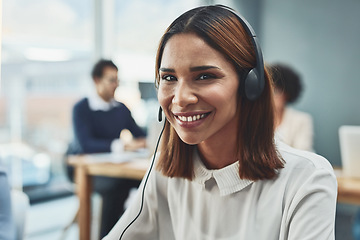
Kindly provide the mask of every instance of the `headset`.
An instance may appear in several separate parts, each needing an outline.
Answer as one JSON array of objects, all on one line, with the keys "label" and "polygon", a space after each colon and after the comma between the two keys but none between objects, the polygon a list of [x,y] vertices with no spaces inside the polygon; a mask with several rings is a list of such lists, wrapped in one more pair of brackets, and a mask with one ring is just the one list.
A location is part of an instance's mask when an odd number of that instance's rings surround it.
[{"label": "headset", "polygon": [[[255,32],[251,26],[246,20],[236,13],[231,9],[225,6],[217,5],[226,9],[233,13],[237,18],[240,22],[249,36],[251,36],[251,40],[254,48],[256,59],[256,66],[250,70],[244,78],[240,79],[240,86],[243,86],[245,95],[246,98],[252,101],[256,100],[262,93],[265,85],[264,70],[264,66],[262,52],[257,40]],[[140,209],[138,213],[134,219],[125,227],[120,236],[118,240],[121,240],[123,236],[126,231],[137,219],[140,215],[143,209],[145,189],[152,169],[155,161],[156,154],[166,123],[166,118],[165,116],[164,124],[157,141],[152,160],[150,167],[144,181],[142,192]],[[158,121],[161,122],[162,120],[162,109],[160,105],[158,115]]]},{"label": "headset", "polygon": [[223,7],[231,11],[235,15],[242,25],[247,33],[251,38],[252,44],[254,48],[256,59],[256,66],[249,71],[245,77],[240,79],[240,86],[243,86],[246,99],[253,101],[259,98],[262,93],[264,89],[265,83],[264,68],[264,64],[262,52],[256,36],[255,32],[251,26],[247,21],[247,20],[242,17],[235,12],[230,8],[223,6],[219,5],[217,6]]}]

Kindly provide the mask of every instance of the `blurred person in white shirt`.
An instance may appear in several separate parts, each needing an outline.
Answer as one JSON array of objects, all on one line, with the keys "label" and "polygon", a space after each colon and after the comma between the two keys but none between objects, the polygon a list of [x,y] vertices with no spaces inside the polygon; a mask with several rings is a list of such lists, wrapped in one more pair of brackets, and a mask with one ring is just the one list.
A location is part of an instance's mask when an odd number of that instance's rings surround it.
[{"label": "blurred person in white shirt", "polygon": [[274,91],[275,115],[276,136],[282,141],[292,147],[302,150],[313,151],[313,119],[310,114],[295,109],[289,106],[290,105],[297,102],[302,92],[303,88],[300,75],[294,70],[288,66],[283,64],[275,64],[270,66],[272,76],[274,84]]}]

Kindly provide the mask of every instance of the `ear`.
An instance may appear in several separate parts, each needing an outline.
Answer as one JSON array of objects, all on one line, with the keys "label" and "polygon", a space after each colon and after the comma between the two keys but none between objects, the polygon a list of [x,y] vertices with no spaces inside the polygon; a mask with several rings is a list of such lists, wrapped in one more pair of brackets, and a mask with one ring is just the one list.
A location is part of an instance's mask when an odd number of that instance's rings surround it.
[{"label": "ear", "polygon": [[93,80],[95,84],[98,84],[101,80],[101,78],[99,77],[94,77]]}]

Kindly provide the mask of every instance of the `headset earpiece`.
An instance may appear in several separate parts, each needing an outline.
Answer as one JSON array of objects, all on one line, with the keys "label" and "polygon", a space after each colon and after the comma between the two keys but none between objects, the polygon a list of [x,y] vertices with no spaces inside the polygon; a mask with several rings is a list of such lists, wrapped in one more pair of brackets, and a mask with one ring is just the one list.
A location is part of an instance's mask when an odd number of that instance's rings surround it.
[{"label": "headset earpiece", "polygon": [[264,84],[261,84],[265,81],[263,80],[259,80],[259,75],[256,70],[258,69],[251,69],[244,80],[244,84],[243,85],[245,89],[245,95],[247,99],[252,100],[252,101],[257,99],[261,94],[263,90],[264,86]]}]

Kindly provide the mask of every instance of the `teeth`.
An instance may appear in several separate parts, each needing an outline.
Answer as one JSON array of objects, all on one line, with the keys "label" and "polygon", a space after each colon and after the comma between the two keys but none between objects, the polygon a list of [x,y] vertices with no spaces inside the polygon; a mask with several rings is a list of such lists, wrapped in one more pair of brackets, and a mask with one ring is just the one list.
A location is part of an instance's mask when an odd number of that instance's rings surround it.
[{"label": "teeth", "polygon": [[201,119],[205,117],[205,114],[200,114],[192,116],[185,117],[187,116],[178,116],[179,119],[184,122],[190,122],[195,121]]}]

